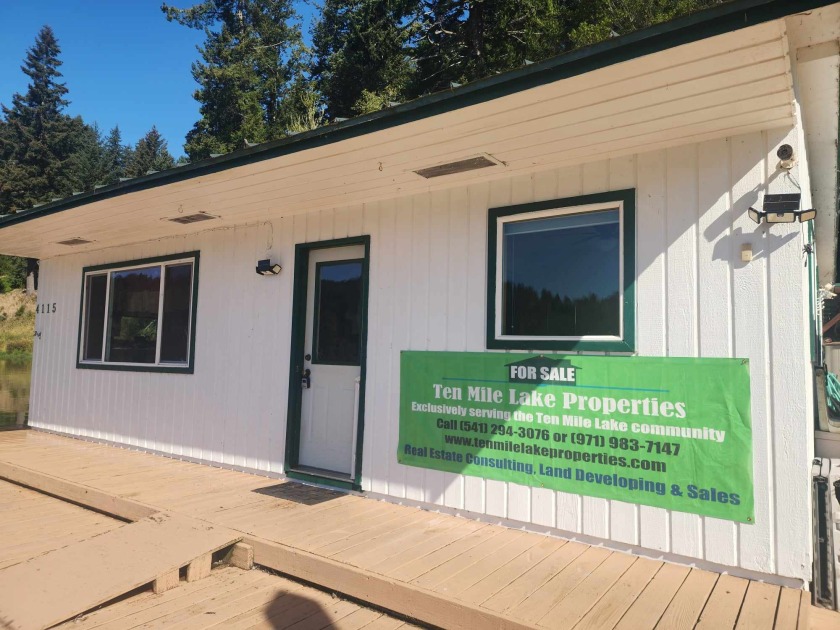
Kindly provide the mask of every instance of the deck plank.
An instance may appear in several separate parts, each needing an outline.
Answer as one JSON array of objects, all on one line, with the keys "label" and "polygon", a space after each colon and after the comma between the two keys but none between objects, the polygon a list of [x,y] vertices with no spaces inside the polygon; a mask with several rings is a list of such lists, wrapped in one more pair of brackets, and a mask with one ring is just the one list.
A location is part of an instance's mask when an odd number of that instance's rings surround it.
[{"label": "deck plank", "polygon": [[477,605],[492,598],[528,573],[537,568],[538,564],[552,555],[565,545],[566,541],[550,538],[544,538],[535,545],[527,549],[502,566],[497,568],[477,581],[458,595],[458,599],[473,604]]},{"label": "deck plank", "polygon": [[403,582],[410,582],[454,557],[477,546],[485,540],[493,537],[500,532],[498,528],[488,527],[484,527],[472,531],[467,535],[444,547],[401,566],[388,575]]},{"label": "deck plank", "polygon": [[481,560],[496,554],[510,542],[517,539],[520,532],[512,530],[502,530],[494,536],[487,538],[479,544],[429,571],[414,580],[413,583],[420,587],[438,590],[441,584],[471,567]]},{"label": "deck plank", "polygon": [[575,630],[607,630],[615,627],[619,621],[662,567],[662,562],[640,558],[632,565],[610,589],[587,613],[575,627]]},{"label": "deck plank", "polygon": [[698,630],[718,630],[722,628],[733,628],[738,618],[749,582],[748,580],[727,575],[721,575],[717,582],[696,626]]},{"label": "deck plank", "polygon": [[780,594],[780,586],[753,581],[748,586],[736,627],[737,630],[762,630],[773,627]]},{"label": "deck plank", "polygon": [[[775,630],[796,630],[797,628],[800,606],[800,602],[805,591],[786,588],[781,589],[775,622]],[[810,593],[807,598],[810,600]]]},{"label": "deck plank", "polygon": [[404,565],[416,559],[432,553],[485,527],[486,524],[475,521],[463,522],[458,520],[454,520],[445,527],[436,528],[429,536],[425,536],[422,540],[411,546],[407,545],[398,551],[394,551],[390,555],[382,554],[373,555],[363,562],[359,559],[359,566],[365,566],[368,570],[385,575],[390,575]]},{"label": "deck plank", "polygon": [[368,549],[361,546],[341,553],[341,561],[369,569],[386,562],[405,552],[419,555],[418,546],[433,540],[435,536],[441,536],[458,525],[457,521],[436,513],[430,513],[431,519],[419,523],[389,536],[387,540],[382,540],[377,544],[376,555],[371,555]]},{"label": "deck plank", "polygon": [[58,630],[130,630],[139,628],[177,630],[239,630],[256,627],[308,630],[327,627],[345,630],[358,630],[362,628],[395,629],[403,625],[403,621],[388,616],[383,613],[334,596],[279,576],[260,571],[244,571],[231,567],[223,567],[212,572],[211,576],[202,582],[187,584],[161,595],[144,592],[58,626]]},{"label": "deck plank", "polygon": [[635,601],[631,605],[615,627],[619,630],[648,630],[654,628],[687,578],[691,571],[688,567],[672,564],[664,564]]},{"label": "deck plank", "polygon": [[382,616],[382,613],[371,609],[363,608],[359,608],[350,614],[338,621],[332,623],[325,628],[339,630],[359,630]]},{"label": "deck plank", "polygon": [[[535,624],[549,613],[553,608],[573,591],[606,561],[614,555],[604,548],[596,547],[589,547],[548,581],[543,584],[515,607],[510,609],[512,616],[522,619],[531,624]],[[619,559],[632,562],[633,557],[622,555]]]},{"label": "deck plank", "polygon": [[463,570],[454,574],[436,586],[436,591],[460,598],[465,591],[475,586],[478,582],[494,573],[503,567],[508,567],[513,560],[534,547],[544,540],[544,537],[536,537],[528,533],[519,531],[516,537],[500,548],[494,553],[485,557]]},{"label": "deck plank", "polygon": [[353,535],[340,543],[318,548],[316,552],[350,564],[364,563],[370,561],[368,554],[371,548],[376,549],[377,556],[381,557],[383,553],[382,546],[394,542],[401,541],[405,545],[405,541],[414,531],[424,531],[433,523],[439,521],[440,517],[432,512],[420,512],[419,514],[405,515],[397,521],[390,521],[386,527],[370,529],[361,535]]},{"label": "deck plank", "polygon": [[815,607],[810,605],[810,598],[806,592],[801,600],[802,606],[800,616],[799,630],[835,630],[840,627],[840,613],[823,608]]},{"label": "deck plank", "polygon": [[227,567],[223,567],[214,571],[210,579],[191,583],[181,582],[178,588],[159,594],[148,591],[114,604],[98,608],[58,627],[69,626],[78,630],[114,630],[147,623],[180,609],[187,605],[212,598],[229,584],[234,584],[238,587],[244,587],[261,577],[257,574],[242,576],[238,570]]},{"label": "deck plank", "polygon": [[696,569],[692,569],[688,576],[675,595],[656,627],[659,630],[680,630],[694,627],[714,587],[719,576],[711,572]]},{"label": "deck plank", "polygon": [[168,515],[162,513],[113,530],[101,535],[4,569],[0,573],[0,591],[3,595],[3,616],[15,626],[26,628],[39,628],[54,625],[152,581],[157,577],[178,569],[200,555],[217,550],[241,539],[237,532],[207,525],[179,515]]},{"label": "deck plank", "polygon": [[499,612],[514,608],[534,593],[561,571],[589,549],[586,545],[574,542],[568,542],[521,575],[490,598],[482,603],[482,607]]},{"label": "deck plank", "polygon": [[[365,512],[356,518],[333,523],[332,527],[322,534],[316,533],[311,536],[304,536],[304,543],[299,543],[298,546],[327,556],[351,556],[359,551],[359,546],[366,547],[365,537],[371,545],[385,532],[404,532],[413,528],[400,528],[399,524],[406,521],[406,515],[395,513],[385,507],[383,511]],[[427,514],[408,517],[408,522],[420,528],[429,520],[435,517],[431,514]],[[294,544],[291,540],[285,539],[290,544]],[[354,526],[358,521],[358,527]]]},{"label": "deck plank", "polygon": [[613,553],[589,575],[576,586],[539,620],[539,625],[556,630],[570,630],[590,611],[624,574],[628,570],[638,561],[634,556],[618,553]]},{"label": "deck plank", "polygon": [[[0,569],[37,557],[64,546],[84,540],[123,526],[124,522],[45,495],[33,490],[0,480],[0,500],[9,501],[15,508],[1,507],[0,536]],[[33,513],[38,515],[34,521],[30,517]]]}]

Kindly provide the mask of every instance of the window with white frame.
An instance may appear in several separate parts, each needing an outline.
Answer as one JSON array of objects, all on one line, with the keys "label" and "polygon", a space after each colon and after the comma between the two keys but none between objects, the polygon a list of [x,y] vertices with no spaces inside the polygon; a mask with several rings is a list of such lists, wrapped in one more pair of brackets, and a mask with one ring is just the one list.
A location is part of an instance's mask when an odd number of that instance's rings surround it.
[{"label": "window with white frame", "polygon": [[488,231],[488,348],[633,351],[634,315],[633,285],[635,262],[634,191],[628,190],[494,209],[490,211]]},{"label": "window with white frame", "polygon": [[84,272],[78,367],[93,367],[119,369],[159,369],[169,371],[191,371],[193,362],[193,332],[195,324],[195,304],[198,263],[198,252],[88,268]]}]

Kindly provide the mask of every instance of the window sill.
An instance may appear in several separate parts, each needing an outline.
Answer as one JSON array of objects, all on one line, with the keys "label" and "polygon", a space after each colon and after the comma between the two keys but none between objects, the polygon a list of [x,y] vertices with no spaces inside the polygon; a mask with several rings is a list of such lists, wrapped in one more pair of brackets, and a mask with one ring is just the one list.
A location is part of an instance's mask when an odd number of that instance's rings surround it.
[{"label": "window sill", "polygon": [[115,371],[134,372],[150,372],[167,373],[190,374],[194,374],[194,367],[190,365],[133,365],[110,363],[101,363],[77,362],[76,369],[85,369]]}]

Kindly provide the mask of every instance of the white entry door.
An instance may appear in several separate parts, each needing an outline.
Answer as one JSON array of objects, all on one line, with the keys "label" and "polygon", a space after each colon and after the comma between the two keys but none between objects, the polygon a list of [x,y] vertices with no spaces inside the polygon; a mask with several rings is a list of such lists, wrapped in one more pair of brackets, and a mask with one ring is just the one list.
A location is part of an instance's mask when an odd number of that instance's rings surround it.
[{"label": "white entry door", "polygon": [[309,254],[307,298],[302,390],[300,441],[298,462],[300,466],[351,477],[354,471],[359,392],[366,308],[364,302],[364,245],[355,245],[335,248],[313,250]]}]

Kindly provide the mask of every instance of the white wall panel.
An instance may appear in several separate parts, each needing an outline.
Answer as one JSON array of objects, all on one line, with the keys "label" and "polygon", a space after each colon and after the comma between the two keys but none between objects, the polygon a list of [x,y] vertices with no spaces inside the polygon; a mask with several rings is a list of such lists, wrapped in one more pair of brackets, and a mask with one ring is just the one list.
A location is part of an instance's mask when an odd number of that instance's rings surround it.
[{"label": "white wall panel", "polygon": [[[777,145],[795,140],[795,132],[780,130],[753,134],[403,197],[142,244],[43,260],[39,302],[58,302],[56,315],[38,315],[30,422],[35,426],[168,452],[175,455],[272,472],[283,471],[295,243],[364,234],[371,236],[370,300],[363,489],[380,494],[527,523],[560,532],[581,534],[746,569],[807,579],[807,442],[810,429],[804,271],[798,226],[758,227],[747,219],[745,212],[769,186],[774,193],[791,187],[773,174]],[[482,351],[485,346],[487,208],[631,187],[637,189],[637,353],[647,356],[745,357],[751,361],[756,523],[747,525],[649,507],[404,466],[397,463],[400,350]],[[201,250],[194,375],[79,370],[75,366],[82,266],[189,251]],[[264,278],[253,273],[256,260],[270,256],[285,267],[279,276]],[[739,252],[743,243],[752,243],[755,260],[742,264]]]}]

